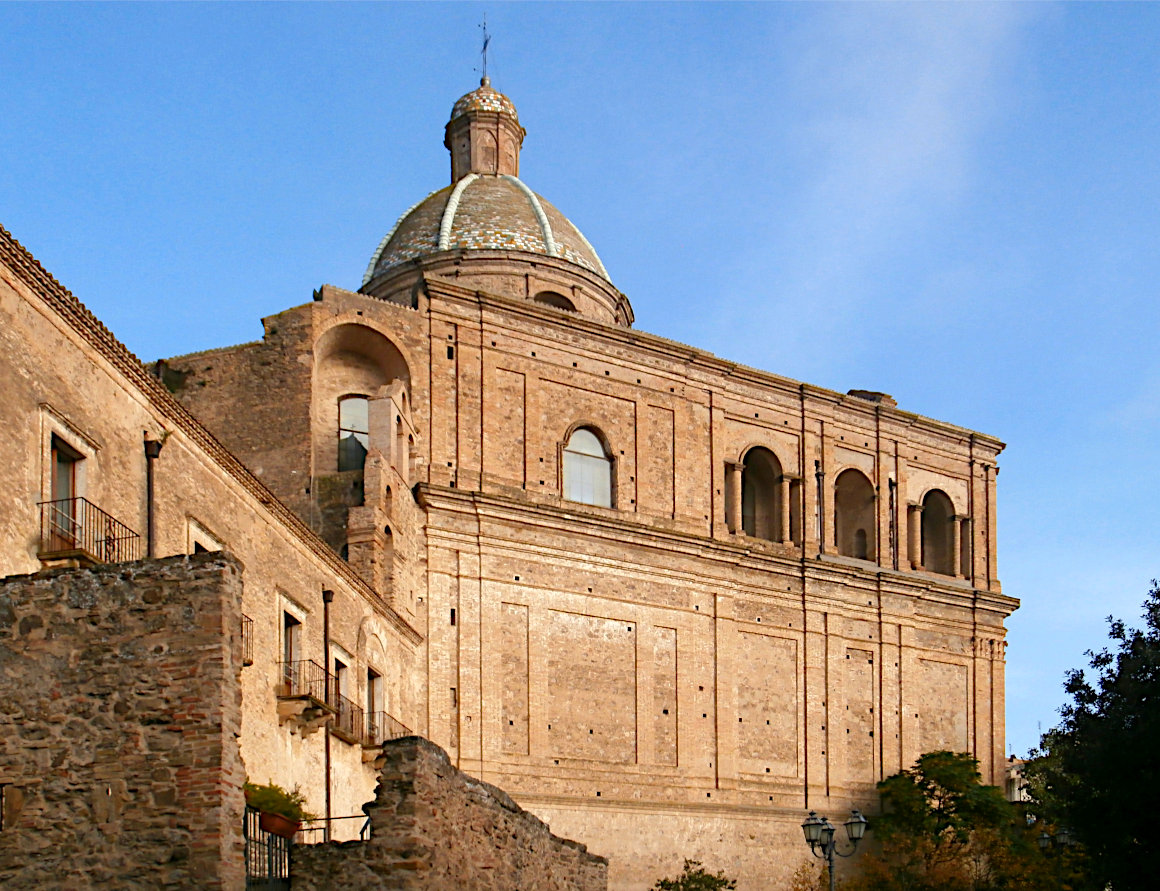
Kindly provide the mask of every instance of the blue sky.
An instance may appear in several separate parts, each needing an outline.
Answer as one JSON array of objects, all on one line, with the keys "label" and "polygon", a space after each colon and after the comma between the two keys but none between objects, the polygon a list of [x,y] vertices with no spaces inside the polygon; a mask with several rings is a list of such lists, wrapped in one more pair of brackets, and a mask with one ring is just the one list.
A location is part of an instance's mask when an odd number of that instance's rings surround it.
[{"label": "blue sky", "polygon": [[[635,306],[638,327],[768,370],[842,391],[859,387],[891,392],[903,408],[997,435],[1010,445],[1001,459],[999,567],[1005,590],[1024,602],[1008,625],[1008,744],[1024,753],[1057,718],[1063,673],[1105,642],[1108,613],[1134,621],[1158,564],[1160,389],[1160,115],[1160,6],[1152,4],[645,4],[492,4],[493,84],[512,97],[528,130],[520,176],[578,223]],[[450,178],[441,132],[453,100],[476,85],[481,4],[4,4],[0,10],[0,221],[144,360],[259,338],[259,317],[305,302],[321,282],[356,289],[371,252],[402,211]]]}]

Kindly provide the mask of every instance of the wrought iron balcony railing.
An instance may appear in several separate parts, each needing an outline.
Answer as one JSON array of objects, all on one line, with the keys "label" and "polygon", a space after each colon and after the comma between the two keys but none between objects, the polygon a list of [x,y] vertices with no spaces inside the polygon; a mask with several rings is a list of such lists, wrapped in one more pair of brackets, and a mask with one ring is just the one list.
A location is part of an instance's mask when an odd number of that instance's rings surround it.
[{"label": "wrought iron balcony railing", "polygon": [[114,563],[142,559],[141,536],[84,498],[76,498],[40,502],[40,539],[38,555],[43,559],[70,558],[84,559],[98,563]]},{"label": "wrought iron balcony railing", "polygon": [[366,733],[362,742],[364,746],[378,746],[387,741],[411,735],[412,731],[400,722],[384,711],[368,712],[366,724]]},{"label": "wrought iron balcony railing", "polygon": [[281,662],[281,681],[277,694],[280,698],[310,698],[322,704],[329,704],[329,694],[332,690],[333,678],[322,666],[312,660]]},{"label": "wrought iron balcony railing", "polygon": [[361,742],[365,724],[364,709],[345,696],[335,693],[331,699],[331,703],[337,710],[335,720],[331,725],[332,732],[352,743]]}]

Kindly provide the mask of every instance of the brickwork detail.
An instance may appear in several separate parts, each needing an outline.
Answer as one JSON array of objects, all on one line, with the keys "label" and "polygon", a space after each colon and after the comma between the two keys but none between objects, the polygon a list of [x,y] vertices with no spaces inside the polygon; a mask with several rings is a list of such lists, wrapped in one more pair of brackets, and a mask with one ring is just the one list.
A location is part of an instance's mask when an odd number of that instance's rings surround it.
[{"label": "brickwork detail", "polygon": [[6,811],[0,838],[0,884],[7,888],[240,888],[244,883],[241,841],[243,772],[238,743],[241,721],[241,569],[231,557],[215,554],[8,577],[0,581],[0,779],[5,786]]},{"label": "brickwork detail", "polygon": [[517,806],[502,790],[464,774],[451,765],[444,750],[422,738],[410,737],[388,743],[382,748],[387,761],[380,774],[375,800],[363,807],[372,822],[370,840],[295,847],[290,870],[294,891],[321,891],[333,888],[356,891],[468,888],[478,891],[521,889],[544,891],[602,891],[607,888],[607,859],[588,853],[586,846],[552,835],[546,824]]}]

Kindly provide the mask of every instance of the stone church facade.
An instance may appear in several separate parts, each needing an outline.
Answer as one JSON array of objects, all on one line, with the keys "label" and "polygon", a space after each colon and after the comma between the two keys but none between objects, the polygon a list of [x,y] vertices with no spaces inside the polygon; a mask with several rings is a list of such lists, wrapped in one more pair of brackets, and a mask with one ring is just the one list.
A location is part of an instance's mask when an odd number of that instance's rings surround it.
[{"label": "stone church facade", "polygon": [[[90,488],[125,475],[104,443],[133,436],[169,443],[133,473],[154,467],[167,500],[154,510],[156,555],[227,548],[243,565],[253,664],[243,670],[241,756],[251,778],[303,786],[316,812],[355,815],[374,789],[374,746],[395,732],[415,731],[445,749],[457,768],[501,788],[560,833],[609,858],[610,888],[644,888],[689,856],[741,878],[743,888],[775,887],[806,854],[798,826],[810,808],[837,818],[854,806],[873,810],[874,784],[931,749],[973,752],[988,783],[1004,777],[1004,621],[1018,603],[1002,593],[996,570],[996,459],[1004,445],[991,436],[905,412],[886,394],[857,390],[841,394],[753,369],[635,329],[632,308],[578,228],[518,178],[524,131],[512,102],[485,83],[456,102],[445,133],[452,181],[407,211],[376,249],[358,292],[323,285],[310,302],[265,319],[262,341],[169,359],[131,372],[140,418],[128,423],[45,393],[77,384],[46,379],[34,355],[20,378],[39,380],[7,411],[17,429],[29,428],[30,455],[4,471],[34,498],[0,516],[5,552],[0,573],[33,572],[43,561],[31,505],[66,493],[55,471],[88,459]],[[325,679],[340,707],[320,710],[308,694],[313,673]],[[137,494],[109,510],[148,524]]]}]

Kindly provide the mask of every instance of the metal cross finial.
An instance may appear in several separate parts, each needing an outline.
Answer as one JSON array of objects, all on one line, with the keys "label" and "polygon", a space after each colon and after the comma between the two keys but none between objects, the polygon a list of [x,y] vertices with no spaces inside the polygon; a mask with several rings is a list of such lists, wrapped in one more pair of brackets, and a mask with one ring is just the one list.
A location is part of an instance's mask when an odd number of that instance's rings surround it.
[{"label": "metal cross finial", "polygon": [[486,18],[486,14],[484,14],[481,26],[483,33],[483,39],[481,52],[482,58],[482,78],[481,83],[488,81],[487,66],[487,55],[491,37],[487,29]]}]

